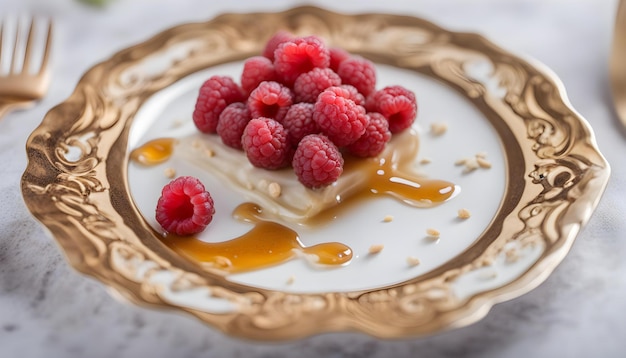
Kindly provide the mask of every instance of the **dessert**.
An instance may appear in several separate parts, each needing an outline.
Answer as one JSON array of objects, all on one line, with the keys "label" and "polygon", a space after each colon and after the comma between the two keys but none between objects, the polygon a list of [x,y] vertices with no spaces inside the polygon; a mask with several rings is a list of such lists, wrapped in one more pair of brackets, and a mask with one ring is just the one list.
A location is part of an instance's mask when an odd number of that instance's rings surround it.
[{"label": "dessert", "polygon": [[[193,116],[198,132],[186,138],[160,138],[146,143],[131,153],[131,158],[145,165],[152,165],[171,158],[194,163],[243,195],[243,202],[233,213],[234,218],[253,225],[252,229],[243,235],[226,241],[209,243],[162,226],[168,232],[163,239],[168,246],[213,268],[228,272],[239,272],[273,265],[297,257],[313,258],[312,262],[324,265],[343,265],[352,259],[352,250],[342,243],[330,242],[306,247],[290,225],[324,225],[351,201],[387,196],[416,207],[429,207],[448,200],[459,190],[454,184],[443,180],[426,179],[416,173],[415,166],[419,143],[417,132],[411,127],[418,112],[415,94],[402,86],[390,86],[377,90],[375,68],[370,61],[335,48],[330,49],[316,36],[297,37],[281,31],[268,41],[262,56],[256,56],[244,61],[240,87],[232,78],[215,75],[206,80],[200,88]],[[383,222],[390,222],[392,217],[388,215]]]}]

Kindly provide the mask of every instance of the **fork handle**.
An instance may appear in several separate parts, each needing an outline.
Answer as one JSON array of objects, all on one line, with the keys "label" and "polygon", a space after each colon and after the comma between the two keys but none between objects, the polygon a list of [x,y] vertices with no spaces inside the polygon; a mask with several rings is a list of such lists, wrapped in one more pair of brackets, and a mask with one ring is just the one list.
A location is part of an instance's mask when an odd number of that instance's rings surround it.
[{"label": "fork handle", "polygon": [[0,119],[2,119],[5,115],[14,110],[26,107],[28,106],[28,103],[27,103],[20,101],[14,101],[10,100],[0,99]]}]

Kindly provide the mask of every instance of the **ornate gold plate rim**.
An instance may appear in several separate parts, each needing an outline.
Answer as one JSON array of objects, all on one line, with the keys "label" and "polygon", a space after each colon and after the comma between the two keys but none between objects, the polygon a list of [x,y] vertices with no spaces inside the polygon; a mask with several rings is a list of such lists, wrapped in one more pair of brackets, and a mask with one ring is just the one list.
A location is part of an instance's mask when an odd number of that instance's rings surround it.
[{"label": "ornate gold plate rim", "polygon": [[[541,66],[510,54],[478,34],[450,32],[420,18],[386,14],[345,15],[307,6],[276,13],[225,14],[207,22],[179,25],[118,53],[88,71],[67,100],[50,110],[27,142],[28,165],[22,179],[22,194],[30,212],[48,228],[75,269],[95,278],[137,305],[183,310],[231,335],[260,340],[296,339],[323,332],[356,330],[381,338],[415,337],[469,324],[483,317],[493,304],[516,297],[542,283],[567,254],[581,226],[588,221],[604,190],[611,170],[597,148],[592,131],[586,121],[571,108],[561,82]],[[432,272],[399,284],[360,292],[300,294],[261,289],[233,283],[218,275],[210,274],[164,247],[134,205],[127,186],[127,141],[134,114],[150,96],[186,76],[210,66],[239,60],[260,52],[262,43],[278,29],[287,29],[295,33],[320,35],[337,45],[382,63],[416,71],[448,84],[475,105],[493,123],[505,146],[508,174],[507,191],[499,212],[481,238],[461,255]],[[511,241],[523,245],[544,245],[540,257],[530,268],[511,282],[461,300],[455,298],[450,285],[460,275],[489,264]],[[492,95],[484,84],[466,75],[463,60],[476,57],[488,60],[506,93],[500,97]],[[184,305],[170,299],[173,294],[190,291],[228,302],[237,307],[234,311],[212,312],[195,305]],[[141,65],[176,47],[183,51],[161,70],[147,74],[136,70]]]}]

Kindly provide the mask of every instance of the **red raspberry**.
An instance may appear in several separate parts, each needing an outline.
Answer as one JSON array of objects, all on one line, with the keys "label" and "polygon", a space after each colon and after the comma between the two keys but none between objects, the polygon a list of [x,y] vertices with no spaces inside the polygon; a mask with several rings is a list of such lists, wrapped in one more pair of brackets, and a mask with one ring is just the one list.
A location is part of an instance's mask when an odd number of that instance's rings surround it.
[{"label": "red raspberry", "polygon": [[257,167],[274,170],[288,166],[291,152],[291,146],[288,141],[286,131],[282,125],[275,120],[268,118],[260,117],[251,120],[245,128],[242,137],[242,142],[243,148],[251,164]]},{"label": "red raspberry", "polygon": [[244,101],[244,95],[241,89],[230,77],[224,76],[213,76],[204,82],[200,89],[193,114],[193,120],[196,126],[201,132],[208,133],[215,133],[219,117],[223,109],[230,104],[236,102]]},{"label": "red raspberry", "polygon": [[353,56],[341,62],[337,71],[337,73],[341,78],[343,83],[353,85],[361,93],[366,97],[370,95],[375,90],[376,82],[376,74],[374,64],[370,61],[364,58],[356,56]]},{"label": "red raspberry", "polygon": [[246,105],[240,101],[229,105],[223,110],[219,118],[218,124],[216,129],[217,133],[221,138],[224,144],[237,149],[242,149],[241,139],[244,129],[251,118],[250,113]]},{"label": "red raspberry", "polygon": [[329,68],[315,68],[312,70],[302,74],[295,80],[293,87],[296,102],[307,102],[314,103],[321,92],[328,88],[328,87],[341,85],[341,79],[334,71]]},{"label": "red raspberry", "polygon": [[343,88],[337,87],[331,87],[320,94],[315,104],[315,108],[313,118],[320,128],[336,145],[340,147],[348,145],[356,141],[365,131],[368,121],[365,109],[361,106],[355,104],[349,97],[349,92]]},{"label": "red raspberry", "polygon": [[368,113],[369,123],[364,134],[355,142],[351,144],[346,149],[352,154],[359,157],[374,157],[380,154],[384,150],[386,143],[391,139],[391,133],[388,128],[388,121],[383,115],[375,112]]},{"label": "red raspberry", "polygon": [[163,187],[161,195],[157,203],[156,212],[156,219],[163,229],[170,233],[183,236],[195,234],[204,230],[211,221],[215,212],[213,199],[204,186],[196,177],[184,176],[175,179]]},{"label": "red raspberry", "polygon": [[247,104],[252,118],[262,117],[274,119],[281,122],[285,115],[289,107],[292,103],[292,93],[290,89],[277,82],[271,81],[263,81],[257,88],[253,90],[248,99]]},{"label": "red raspberry", "polygon": [[370,111],[379,112],[389,120],[389,128],[392,133],[398,133],[410,127],[416,118],[417,112],[417,104],[415,94],[411,91],[401,86],[388,86],[376,92],[367,99],[367,106]]},{"label": "red raspberry", "polygon": [[365,102],[365,98],[354,86],[346,84],[345,84],[338,86],[341,88],[348,91],[348,98],[352,100],[358,105],[365,105],[366,101]]},{"label": "red raspberry", "polygon": [[299,37],[293,40],[282,43],[276,48],[274,63],[277,75],[283,82],[286,86],[292,86],[297,77],[301,74],[308,72],[314,68],[325,68],[329,66],[330,60],[329,51],[321,39],[315,36],[309,36],[305,37]]},{"label": "red raspberry", "polygon": [[339,47],[330,47],[329,50],[330,58],[330,62],[329,66],[333,71],[337,72],[340,64],[342,61],[351,57],[350,53],[343,49]]},{"label": "red raspberry", "polygon": [[307,187],[315,189],[329,185],[336,181],[343,171],[344,160],[338,148],[325,135],[311,134],[304,137],[300,142],[294,154],[292,165],[297,176],[300,182]]},{"label": "red raspberry", "polygon": [[277,47],[281,44],[285,42],[290,41],[294,39],[294,35],[284,30],[280,30],[273,35],[267,42],[265,47],[262,53],[262,55],[272,61],[274,61],[274,53]]},{"label": "red raspberry", "polygon": [[313,103],[302,103],[293,104],[289,109],[283,121],[283,126],[287,131],[288,139],[295,148],[303,137],[309,134],[319,133],[320,130],[317,124],[313,119],[314,105]]},{"label": "red raspberry", "polygon": [[241,85],[246,94],[250,94],[262,81],[276,81],[277,77],[275,71],[272,61],[265,57],[259,56],[256,56],[249,58],[245,61],[241,77]]}]

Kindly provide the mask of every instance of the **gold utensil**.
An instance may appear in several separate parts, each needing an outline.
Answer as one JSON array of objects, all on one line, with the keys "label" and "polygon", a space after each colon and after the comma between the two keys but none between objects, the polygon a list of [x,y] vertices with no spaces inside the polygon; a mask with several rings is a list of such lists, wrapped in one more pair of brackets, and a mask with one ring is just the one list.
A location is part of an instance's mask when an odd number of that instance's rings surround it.
[{"label": "gold utensil", "polygon": [[613,99],[616,112],[622,122],[626,127],[626,1],[622,0],[618,4],[614,33],[611,58],[610,61],[610,78],[613,95]]},{"label": "gold utensil", "polygon": [[[30,18],[26,36],[22,35],[23,30],[20,19],[16,21],[14,41],[10,41],[8,32],[10,29],[6,20],[0,23],[0,118],[11,110],[24,107],[43,97],[47,91],[49,84],[49,71],[48,66],[52,35],[53,22],[48,20],[46,27],[44,21]],[[45,27],[44,31],[37,31],[42,23]],[[45,41],[36,41],[40,33]],[[34,62],[40,60],[39,64]]]}]

